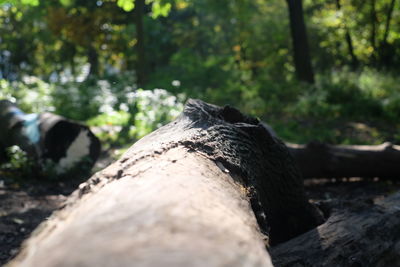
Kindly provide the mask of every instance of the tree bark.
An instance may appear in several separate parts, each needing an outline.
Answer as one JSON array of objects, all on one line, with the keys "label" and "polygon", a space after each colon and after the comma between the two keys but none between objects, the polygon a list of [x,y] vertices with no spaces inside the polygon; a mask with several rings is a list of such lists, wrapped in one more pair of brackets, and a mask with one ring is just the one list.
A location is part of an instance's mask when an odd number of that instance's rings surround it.
[{"label": "tree bark", "polygon": [[309,48],[306,30],[303,13],[302,0],[287,0],[288,7],[289,11],[289,16],[293,47],[294,53],[294,60],[297,78],[302,81],[310,83],[314,83],[314,76],[309,52]]},{"label": "tree bark", "polygon": [[315,229],[271,249],[271,254],[274,266],[382,266],[400,266],[400,231],[399,227],[400,217],[400,193],[395,194],[374,204],[362,203],[343,203],[348,209],[343,211],[334,211],[327,221]]},{"label": "tree bark", "polygon": [[391,19],[392,17],[395,4],[396,0],[391,0],[390,4],[388,9],[387,16],[385,24],[385,30],[382,43],[387,43],[387,38],[389,34],[390,30]]},{"label": "tree bark", "polygon": [[400,147],[389,143],[385,143],[381,145],[373,146],[349,146],[339,145],[337,146],[314,142],[306,145],[288,144],[287,145],[291,153],[294,157],[304,178],[331,178],[354,177],[368,177],[395,178],[400,176],[399,161],[400,163]]},{"label": "tree bark", "polygon": [[373,64],[377,63],[376,62],[376,25],[377,21],[376,8],[376,0],[372,0],[370,1],[371,7],[370,15],[371,21],[371,27],[370,40],[371,46],[373,49],[371,56]]},{"label": "tree bark", "polygon": [[87,54],[89,65],[90,63],[89,76],[97,76],[99,73],[99,63],[98,54],[94,46],[92,45],[91,44],[88,48]]},{"label": "tree bark", "polygon": [[143,17],[145,9],[145,0],[136,0],[135,3],[134,15],[136,28],[136,41],[137,39],[136,48],[137,61],[136,63],[137,83],[140,88],[146,83],[147,79],[147,65],[145,53],[145,36],[143,26]]},{"label": "tree bark", "polygon": [[301,178],[286,147],[269,133],[257,120],[243,115],[237,110],[228,106],[221,108],[199,101],[189,100],[182,115],[175,121],[161,128],[137,142],[114,164],[93,176],[70,197],[67,206],[55,214],[41,226],[25,244],[21,254],[8,266],[131,266],[133,262],[137,266],[272,266],[263,241],[280,242],[311,229],[323,221],[316,208],[309,204],[305,197]]},{"label": "tree bark", "polygon": [[394,49],[393,45],[388,43],[387,39],[389,35],[390,31],[391,20],[396,2],[396,0],[391,0],[387,13],[387,15],[385,25],[385,29],[382,41],[380,44],[379,50],[380,58],[380,63],[384,65],[384,66],[388,66],[392,65],[393,59]]}]

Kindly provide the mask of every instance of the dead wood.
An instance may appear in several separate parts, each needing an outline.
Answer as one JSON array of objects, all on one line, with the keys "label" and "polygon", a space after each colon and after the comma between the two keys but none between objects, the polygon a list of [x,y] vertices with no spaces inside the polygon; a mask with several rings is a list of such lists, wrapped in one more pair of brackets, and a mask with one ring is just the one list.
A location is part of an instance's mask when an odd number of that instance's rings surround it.
[{"label": "dead wood", "polygon": [[65,173],[79,165],[84,161],[87,168],[91,168],[96,161],[100,154],[100,142],[87,126],[81,124],[51,113],[33,114],[26,114],[19,109],[15,104],[7,100],[0,100],[0,163],[8,160],[4,149],[16,145],[26,152],[40,168],[51,164],[51,166],[58,174]]},{"label": "dead wood", "polygon": [[315,142],[313,142],[306,145],[288,144],[287,145],[291,153],[294,157],[304,178],[331,178],[354,177],[370,177],[395,178],[400,176],[400,170],[399,166],[400,158],[400,147],[390,143],[386,143],[374,146],[360,145],[344,146],[346,145],[331,145]]},{"label": "dead wood", "polygon": [[263,241],[270,239],[274,243],[285,241],[322,223],[322,218],[315,208],[309,204],[304,194],[302,180],[287,149],[282,142],[275,138],[255,119],[243,115],[237,110],[227,106],[222,108],[194,100],[189,100],[182,115],[175,121],[161,128],[137,142],[117,162],[95,175],[70,197],[67,205],[39,227],[25,244],[23,250],[9,266],[235,266],[270,266],[270,260]]},{"label": "dead wood", "polygon": [[270,252],[275,266],[393,266],[400,266],[400,192],[376,203],[362,203],[350,202],[346,204],[347,209],[343,210],[334,210],[328,220],[317,228],[310,231],[289,241],[272,248]]}]

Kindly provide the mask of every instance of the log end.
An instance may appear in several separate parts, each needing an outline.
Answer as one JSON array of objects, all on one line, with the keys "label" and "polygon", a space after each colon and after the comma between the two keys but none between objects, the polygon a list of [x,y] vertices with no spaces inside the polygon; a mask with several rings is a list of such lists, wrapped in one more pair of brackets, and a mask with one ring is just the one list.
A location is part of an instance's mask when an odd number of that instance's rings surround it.
[{"label": "log end", "polygon": [[[65,173],[79,165],[90,170],[100,155],[101,149],[101,145],[99,139],[92,133],[88,127],[62,118],[58,118],[57,122],[50,127],[46,128],[42,128],[42,136],[41,145],[43,153],[41,157],[45,161],[49,161],[55,165],[55,169],[58,174]],[[41,118],[43,125],[43,120],[50,119],[48,114]]]},{"label": "log end", "polygon": [[321,212],[316,207],[309,203],[305,196],[302,177],[292,157],[284,143],[275,136],[265,125],[255,118],[243,114],[238,110],[230,106],[220,107],[197,100],[189,99],[185,107],[183,121],[190,121],[191,128],[195,128],[199,131],[185,140],[183,144],[189,148],[203,153],[213,160],[220,162],[233,174],[244,177],[243,183],[249,190],[253,209],[262,231],[269,234],[271,245],[283,242],[307,231],[323,223],[324,219]]}]

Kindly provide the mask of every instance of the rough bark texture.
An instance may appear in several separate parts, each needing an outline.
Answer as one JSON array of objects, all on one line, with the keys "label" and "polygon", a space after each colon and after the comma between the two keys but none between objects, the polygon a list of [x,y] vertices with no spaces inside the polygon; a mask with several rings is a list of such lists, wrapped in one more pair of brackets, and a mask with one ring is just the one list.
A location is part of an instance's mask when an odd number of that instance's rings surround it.
[{"label": "rough bark texture", "polygon": [[269,238],[263,234],[270,234],[271,241],[277,243],[309,230],[321,222],[322,218],[315,208],[309,204],[304,195],[301,178],[286,147],[269,133],[256,119],[247,117],[231,107],[220,108],[200,101],[189,100],[181,117],[140,140],[125,153],[119,161],[95,175],[69,198],[69,204],[42,225],[25,244],[25,248],[9,266],[130,266],[134,264],[138,266],[270,266],[270,261],[263,242]]},{"label": "rough bark texture", "polygon": [[389,143],[385,143],[381,145],[373,146],[347,146],[341,145],[335,146],[322,143],[310,143],[306,145],[287,144],[288,148],[295,159],[304,178],[331,178],[354,177],[367,177],[396,178],[400,176],[400,170],[399,166],[400,158],[400,147]]},{"label": "rough bark texture", "polygon": [[147,63],[145,53],[145,35],[144,31],[143,18],[145,10],[145,0],[137,0],[135,3],[134,15],[134,19],[136,28],[136,55],[137,57],[136,66],[137,82],[138,86],[142,86],[146,83],[147,79]]},{"label": "rough bark texture", "polygon": [[348,210],[339,212],[335,211],[325,223],[317,228],[308,232],[289,241],[272,248],[270,252],[275,266],[393,266],[400,266],[400,192],[374,204],[360,203],[352,204],[347,202]]}]

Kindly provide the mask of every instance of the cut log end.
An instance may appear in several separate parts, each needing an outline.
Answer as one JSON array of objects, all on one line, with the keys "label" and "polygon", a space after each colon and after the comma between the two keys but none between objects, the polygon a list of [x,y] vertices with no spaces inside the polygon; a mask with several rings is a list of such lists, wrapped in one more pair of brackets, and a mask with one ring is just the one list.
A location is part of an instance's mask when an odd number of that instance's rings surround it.
[{"label": "cut log end", "polygon": [[[6,100],[0,100],[0,126],[3,130],[0,133],[0,154],[4,155],[4,148],[16,145],[26,152],[35,162],[40,167],[46,171],[48,167],[60,174],[67,173],[75,168],[85,169],[90,170],[96,161],[100,153],[100,143],[87,126],[66,119],[60,116],[51,113],[35,114],[26,114],[19,110],[15,104]],[[0,155],[0,160],[6,160],[6,157]]]},{"label": "cut log end", "polygon": [[84,161],[89,169],[96,161],[100,153],[100,142],[94,135],[89,128],[83,125],[60,118],[54,123],[50,125],[45,122],[51,118],[52,114],[46,114],[41,116],[41,124],[40,126],[43,137],[42,141],[43,151],[42,160],[49,160],[55,164],[57,173],[64,173],[73,168]]}]

